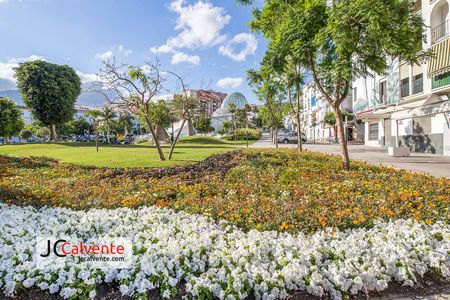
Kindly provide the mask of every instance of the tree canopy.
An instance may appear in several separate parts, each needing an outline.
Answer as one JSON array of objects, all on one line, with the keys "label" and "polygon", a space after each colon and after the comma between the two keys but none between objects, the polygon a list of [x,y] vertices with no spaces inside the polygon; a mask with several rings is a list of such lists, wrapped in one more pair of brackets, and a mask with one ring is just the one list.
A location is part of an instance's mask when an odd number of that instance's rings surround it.
[{"label": "tree canopy", "polygon": [[45,126],[50,126],[52,130],[51,139],[56,139],[55,126],[71,120],[75,111],[74,108],[76,100],[81,92],[81,85],[80,78],[72,68],[66,65],[57,65],[40,60],[21,63],[15,70],[19,90],[24,103],[30,111],[33,117]]},{"label": "tree canopy", "polygon": [[22,113],[16,105],[16,103],[9,99],[0,97],[0,136],[4,137],[7,144],[10,137],[19,134],[21,130],[25,126],[22,118]]},{"label": "tree canopy", "polygon": [[[393,57],[416,63],[421,62],[429,56],[420,46],[425,30],[424,22],[420,14],[416,14],[413,2],[409,0],[371,0],[264,0],[264,7],[253,10],[254,20],[249,24],[253,31],[261,32],[269,41],[265,59],[272,61],[269,65],[288,74],[287,69],[290,60],[295,60],[297,65],[305,68],[322,94],[329,103],[335,114],[344,167],[347,170],[350,166],[341,113],[340,106],[349,94],[352,79],[359,76],[370,76],[373,72],[383,74],[388,68],[388,58]],[[250,4],[252,0],[237,0],[241,3]]]}]

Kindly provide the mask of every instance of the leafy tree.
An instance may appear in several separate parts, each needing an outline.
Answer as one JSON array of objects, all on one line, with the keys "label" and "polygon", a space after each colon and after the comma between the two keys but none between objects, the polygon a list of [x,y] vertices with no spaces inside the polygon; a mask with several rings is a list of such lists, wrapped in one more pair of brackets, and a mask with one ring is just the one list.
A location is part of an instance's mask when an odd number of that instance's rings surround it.
[{"label": "leafy tree", "polygon": [[49,137],[51,133],[49,128],[47,127],[42,127],[38,129],[36,133],[36,136],[40,138],[44,138]]},{"label": "leafy tree", "polygon": [[122,113],[119,117],[117,124],[119,127],[123,129],[123,131],[121,131],[125,136],[129,134],[131,129],[133,126],[133,118],[130,114],[126,113]]},{"label": "leafy tree", "polygon": [[30,139],[33,135],[33,134],[30,130],[26,129],[24,129],[20,131],[19,136],[22,138],[20,139],[26,140]]},{"label": "leafy tree", "polygon": [[19,134],[20,130],[24,127],[24,123],[22,119],[22,113],[20,109],[16,105],[16,103],[9,99],[5,98],[0,98],[0,136],[3,136],[7,145],[9,142],[9,137]]},{"label": "leafy tree", "polygon": [[98,133],[99,128],[99,123],[101,119],[101,111],[97,110],[89,110],[85,115],[85,116],[90,124],[95,133],[96,149],[97,153],[99,150],[99,145],[98,138],[99,134]]},{"label": "leafy tree", "polygon": [[30,111],[33,117],[39,121],[42,125],[47,126],[51,129],[50,140],[56,140],[56,125],[64,123],[72,119],[74,112],[74,106],[77,98],[80,94],[81,90],[81,85],[80,78],[72,68],[66,65],[61,65],[53,64],[40,60],[21,63],[15,70],[19,90],[24,103]]},{"label": "leafy tree", "polygon": [[283,127],[283,119],[286,114],[286,106],[283,102],[286,94],[286,89],[285,87],[270,67],[266,65],[262,65],[260,70],[250,70],[247,72],[249,81],[260,101],[264,102],[264,107],[259,109],[259,115],[266,127],[271,129],[273,142],[278,149],[278,130]]},{"label": "leafy tree", "polygon": [[[145,68],[122,64],[118,66],[114,60],[104,62],[104,68],[101,72],[100,76],[101,82],[101,86],[97,88],[97,92],[103,93],[110,103],[119,107],[130,114],[136,114],[138,118],[145,123],[153,138],[161,161],[166,159],[157,136],[156,125],[152,119],[152,110],[154,107],[152,104],[156,95],[158,95],[162,88],[162,78],[159,69],[159,64],[153,64],[147,63]],[[104,92],[108,89],[112,94],[112,96]]]},{"label": "leafy tree", "polygon": [[198,116],[195,116],[193,119],[193,125],[196,131],[202,134],[211,133],[209,132],[214,131],[214,129],[211,125],[211,117],[206,115],[207,114],[202,114]]},{"label": "leafy tree", "polygon": [[[250,25],[251,29],[262,33],[276,51],[282,55],[293,57],[298,60],[298,64],[309,71],[316,85],[335,113],[336,123],[344,169],[350,169],[350,163],[340,105],[348,96],[352,78],[360,76],[370,76],[372,72],[383,74],[388,68],[387,57],[400,57],[404,60],[414,63],[420,63],[429,55],[418,47],[424,38],[424,22],[420,15],[415,13],[413,1],[407,0],[394,0],[390,1],[380,0],[342,0],[338,1],[318,0],[265,0],[265,7],[255,10],[253,20]],[[253,0],[238,0],[238,2],[248,4]]]},{"label": "leafy tree", "polygon": [[110,144],[110,133],[113,120],[116,118],[116,114],[110,106],[104,106],[99,115],[99,119],[104,127],[106,132],[106,140],[107,144]]},{"label": "leafy tree", "polygon": [[93,128],[89,122],[83,117],[79,117],[69,122],[72,124],[73,128],[73,134],[78,135],[83,135],[87,132],[91,132],[93,129]]}]

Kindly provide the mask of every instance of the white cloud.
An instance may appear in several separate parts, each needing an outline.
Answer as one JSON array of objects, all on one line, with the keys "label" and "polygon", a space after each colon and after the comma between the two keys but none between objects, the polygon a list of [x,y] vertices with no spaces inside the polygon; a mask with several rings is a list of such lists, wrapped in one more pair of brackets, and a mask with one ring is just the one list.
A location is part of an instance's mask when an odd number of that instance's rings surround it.
[{"label": "white cloud", "polygon": [[16,80],[14,77],[15,72],[14,69],[15,68],[19,66],[19,63],[28,61],[41,60],[45,60],[45,58],[41,56],[37,55],[32,55],[26,58],[13,58],[6,62],[0,62],[0,79],[8,80],[14,82],[15,84]]},{"label": "white cloud", "polygon": [[177,20],[175,29],[182,31],[177,36],[168,40],[167,45],[174,48],[187,48],[192,49],[197,48],[200,46],[209,46],[216,45],[224,41],[225,36],[221,34],[221,30],[228,24],[231,18],[222,7],[215,6],[211,3],[207,2],[199,1],[194,4],[183,6],[185,0],[175,0],[170,5],[170,9],[179,15]]},{"label": "white cloud", "polygon": [[161,45],[163,46],[155,47],[151,47],[150,50],[153,53],[157,54],[161,53],[163,54],[172,53],[174,52],[173,48],[167,45]]},{"label": "white cloud", "polygon": [[[246,57],[251,54],[255,54],[258,44],[256,38],[252,34],[244,33],[240,33],[235,36],[224,45],[220,46],[219,53],[232,59],[236,61],[245,61]],[[246,44],[238,53],[236,50],[236,46],[240,44]]]},{"label": "white cloud", "polygon": [[193,4],[187,5],[184,0],[173,0],[168,8],[178,14],[175,29],[181,31],[177,36],[168,39],[164,45],[149,48],[151,52],[157,54],[164,54],[173,53],[172,61],[173,65],[179,62],[186,61],[197,65],[200,61],[200,56],[190,56],[176,49],[195,49],[201,47],[209,47],[221,44],[226,40],[226,36],[221,33],[221,30],[229,23],[231,18],[222,7],[215,6],[211,3],[200,0]]},{"label": "white cloud", "polygon": [[237,88],[241,86],[243,82],[243,78],[237,77],[239,78],[234,78],[229,77],[221,79],[215,84],[219,87],[222,88],[232,89],[230,88]]},{"label": "white cloud", "polygon": [[183,63],[181,62],[186,62],[190,63],[194,65],[198,65],[200,62],[200,57],[195,55],[189,55],[185,53],[181,52],[176,52],[172,57],[171,63],[174,64]]},{"label": "white cloud", "polygon": [[114,55],[114,53],[110,50],[108,51],[107,51],[103,53],[97,53],[96,56],[98,58],[105,61],[111,59]]},{"label": "white cloud", "polygon": [[124,55],[126,57],[132,53],[133,51],[129,49],[126,49],[123,45],[119,45],[118,47],[118,51]]},{"label": "white cloud", "polygon": [[101,81],[98,75],[97,74],[89,73],[84,73],[80,71],[76,71],[77,75],[80,77],[81,83],[85,84],[83,83],[97,82]]}]

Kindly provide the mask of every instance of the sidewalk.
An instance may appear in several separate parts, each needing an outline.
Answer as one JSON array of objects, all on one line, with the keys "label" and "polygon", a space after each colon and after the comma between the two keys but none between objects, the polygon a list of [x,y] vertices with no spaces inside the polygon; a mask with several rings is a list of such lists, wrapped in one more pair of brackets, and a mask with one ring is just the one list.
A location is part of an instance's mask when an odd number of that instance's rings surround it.
[{"label": "sidewalk", "polygon": [[[427,173],[437,177],[445,177],[450,178],[450,156],[425,154],[421,153],[411,153],[411,157],[390,157],[387,153],[387,149],[383,148],[378,148],[361,145],[356,145],[350,144],[348,146],[349,154],[351,159],[364,161],[373,164],[381,164],[395,167],[399,169],[404,169],[416,172]],[[303,147],[308,150],[338,155],[340,155],[339,144],[314,144],[307,142]],[[252,145],[251,148],[273,148],[276,146],[271,143],[270,135],[268,133],[264,133],[261,139]],[[297,144],[279,144],[279,148],[296,148]]]}]

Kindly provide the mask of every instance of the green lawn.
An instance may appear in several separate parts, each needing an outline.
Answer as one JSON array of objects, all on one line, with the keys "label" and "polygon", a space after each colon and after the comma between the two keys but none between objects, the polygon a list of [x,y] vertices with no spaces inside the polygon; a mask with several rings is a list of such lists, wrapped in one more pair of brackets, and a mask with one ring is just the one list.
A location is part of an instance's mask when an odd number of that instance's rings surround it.
[{"label": "green lawn", "polygon": [[[20,144],[6,145],[0,146],[0,154],[16,156],[43,156],[57,159],[62,162],[88,166],[109,167],[159,167],[177,164],[193,163],[203,160],[211,154],[220,153],[233,150],[236,147],[245,147],[246,141],[240,141],[236,142],[210,137],[190,137],[181,139],[175,151],[172,161],[160,161],[156,149],[150,143],[146,143],[135,145],[101,145],[98,153],[96,152],[95,143],[82,143],[68,142],[54,143]],[[164,151],[167,155],[169,148],[165,146]]]}]

